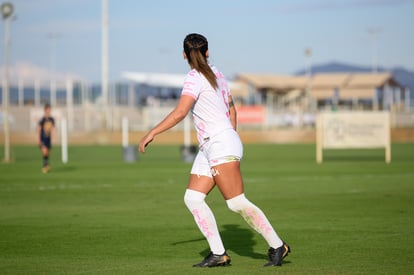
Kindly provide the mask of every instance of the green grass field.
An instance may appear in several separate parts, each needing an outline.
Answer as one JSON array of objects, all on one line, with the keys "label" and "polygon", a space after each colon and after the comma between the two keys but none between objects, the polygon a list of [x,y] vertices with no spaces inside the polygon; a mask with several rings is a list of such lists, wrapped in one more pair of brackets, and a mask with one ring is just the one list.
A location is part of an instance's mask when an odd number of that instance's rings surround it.
[{"label": "green grass field", "polygon": [[0,274],[197,274],[202,273],[217,274],[414,274],[414,144],[392,144],[393,159],[391,164],[385,164],[383,150],[341,151],[326,151],[323,165],[315,164],[315,145],[246,145],[242,167],[247,197],[264,211],[282,238],[290,244],[292,252],[281,267],[263,268],[268,247],[264,240],[246,224],[240,216],[228,210],[218,190],[209,195],[208,201],[216,216],[225,246],[232,258],[232,266],[202,270],[191,267],[208,253],[207,244],[195,224],[183,201],[190,164],[181,162],[178,146],[163,146],[154,144],[136,163],[123,163],[121,147],[78,146],[69,148],[69,164],[60,164],[60,150],[56,147],[52,154],[52,172],[46,175],[41,174],[41,153],[36,147],[14,146],[12,152],[15,163],[0,165]]}]

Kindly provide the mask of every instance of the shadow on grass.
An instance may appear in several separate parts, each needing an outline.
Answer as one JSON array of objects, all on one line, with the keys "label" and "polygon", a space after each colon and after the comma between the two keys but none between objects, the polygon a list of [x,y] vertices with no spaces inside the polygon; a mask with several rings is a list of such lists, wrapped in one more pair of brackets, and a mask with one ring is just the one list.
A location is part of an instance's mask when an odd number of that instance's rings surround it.
[{"label": "shadow on grass", "polygon": [[[253,248],[256,243],[254,239],[254,235],[255,233],[252,229],[242,228],[238,225],[232,224],[227,224],[221,227],[225,229],[220,231],[220,232],[225,248],[241,256],[249,257],[255,259],[265,259],[267,256],[264,254],[254,252]],[[198,238],[196,239],[186,240],[172,243],[172,245],[176,245],[194,242],[202,241],[206,241],[205,238]],[[210,249],[208,248],[200,251],[200,255],[204,257],[210,253]]]},{"label": "shadow on grass", "polygon": [[267,255],[263,254],[254,252],[253,248],[257,242],[254,239],[254,235],[257,234],[253,229],[247,228],[242,228],[238,225],[232,224],[227,224],[223,226],[224,230],[221,232],[222,238],[226,248],[241,256],[249,257],[255,259],[265,259]]}]

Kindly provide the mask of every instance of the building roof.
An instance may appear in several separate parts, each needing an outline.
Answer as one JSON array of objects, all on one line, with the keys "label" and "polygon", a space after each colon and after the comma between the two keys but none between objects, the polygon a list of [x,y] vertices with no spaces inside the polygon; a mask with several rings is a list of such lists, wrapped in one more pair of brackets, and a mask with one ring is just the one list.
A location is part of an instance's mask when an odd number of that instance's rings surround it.
[{"label": "building roof", "polygon": [[331,88],[331,89],[335,88],[339,88],[345,86],[349,81],[351,77],[351,73],[334,73],[330,74],[317,74],[312,77],[312,79],[311,84],[312,88]]},{"label": "building roof", "polygon": [[[393,79],[392,73],[385,72],[383,73],[320,73],[312,75],[309,84],[311,90],[331,90],[338,89],[342,90],[357,89],[374,89],[382,87],[385,85],[402,86]],[[305,76],[291,76],[281,75],[259,74],[242,73],[237,76],[239,81],[243,81],[254,86],[257,89],[265,89],[278,92],[287,92],[296,89],[306,89],[309,79]]]},{"label": "building roof", "polygon": [[387,82],[391,82],[396,83],[392,78],[392,74],[390,73],[355,73],[357,74],[352,74],[352,76],[349,81],[347,85],[348,88],[355,87],[380,87],[384,86]]},{"label": "building roof", "polygon": [[[287,94],[296,90],[305,91],[309,84],[310,91],[312,96],[319,99],[332,97],[335,90],[338,90],[341,98],[367,98],[373,96],[377,88],[381,88],[387,85],[394,86],[402,86],[393,79],[392,73],[384,72],[382,73],[319,73],[312,75],[310,79],[304,75],[298,76],[266,74],[242,73],[238,74],[235,81],[228,81],[228,83],[234,97],[247,97],[249,93],[249,87],[253,86],[254,89],[281,94]],[[133,72],[124,72],[123,77],[129,80],[150,85],[181,88],[185,75],[177,74],[164,74]]]},{"label": "building roof", "polygon": [[174,74],[158,73],[136,72],[123,72],[122,75],[124,78],[135,82],[144,84],[157,86],[162,87],[178,88],[182,88],[184,79],[186,74]]},{"label": "building roof", "polygon": [[338,91],[338,96],[342,99],[373,98],[378,88],[382,88],[387,85],[401,87],[401,85],[393,79],[393,74],[386,72],[380,73],[319,73],[312,75],[310,79],[306,76],[290,76],[284,75],[256,74],[242,73],[237,76],[237,80],[246,83],[246,85],[253,85],[256,90],[264,90],[267,92],[273,92],[281,94],[288,94],[296,90],[304,91],[308,87],[312,97],[316,99],[332,98]]},{"label": "building roof", "polygon": [[307,76],[295,76],[279,75],[261,74],[257,74],[241,73],[236,77],[240,80],[247,82],[252,85],[259,89],[268,89],[278,91],[284,91],[294,89],[301,89],[305,88],[308,80]]},{"label": "building roof", "polygon": [[233,96],[234,97],[247,97],[248,95],[248,85],[246,82],[238,81],[234,81],[236,82],[232,82],[228,83],[230,91]]}]

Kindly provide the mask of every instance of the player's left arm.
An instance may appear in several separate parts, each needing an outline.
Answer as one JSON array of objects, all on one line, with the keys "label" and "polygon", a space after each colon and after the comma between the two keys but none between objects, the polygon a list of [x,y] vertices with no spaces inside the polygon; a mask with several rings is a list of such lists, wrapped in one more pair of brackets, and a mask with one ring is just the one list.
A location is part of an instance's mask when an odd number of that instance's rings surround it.
[{"label": "player's left arm", "polygon": [[55,140],[54,139],[56,136],[56,132],[55,121],[53,118],[52,123],[52,127],[50,135],[51,133],[51,140]]},{"label": "player's left arm", "polygon": [[40,147],[41,145],[41,127],[40,123],[39,123],[36,128],[36,141],[38,146]]},{"label": "player's left arm", "polygon": [[232,96],[230,95],[229,94],[228,100],[229,112],[230,116],[230,120],[232,125],[235,131],[236,129],[237,131],[237,113]]}]

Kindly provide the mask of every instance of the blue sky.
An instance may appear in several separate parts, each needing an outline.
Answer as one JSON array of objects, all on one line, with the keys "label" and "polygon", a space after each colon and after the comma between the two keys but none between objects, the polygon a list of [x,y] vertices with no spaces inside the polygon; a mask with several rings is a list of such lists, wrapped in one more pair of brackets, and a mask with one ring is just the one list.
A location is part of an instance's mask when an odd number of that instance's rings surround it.
[{"label": "blue sky", "polygon": [[[377,62],[379,66],[388,68],[401,67],[414,70],[414,0],[281,0],[277,1],[255,0],[222,0],[198,1],[178,0],[172,1],[150,0],[109,0],[109,59],[111,80],[119,80],[123,71],[187,73],[188,65],[182,58],[182,41],[186,34],[193,32],[203,33],[209,40],[211,61],[230,77],[239,72],[290,74],[306,67],[305,48],[312,48],[312,65],[336,61],[357,65],[372,66],[373,39],[367,30],[372,29],[377,30]],[[16,0],[12,2],[15,8],[16,19],[11,22],[11,62],[13,74],[26,75],[46,74],[54,68],[58,76],[71,75],[91,81],[101,81],[101,0]],[[49,38],[50,34],[59,37],[54,39]],[[2,54],[5,46],[0,44]]]}]

